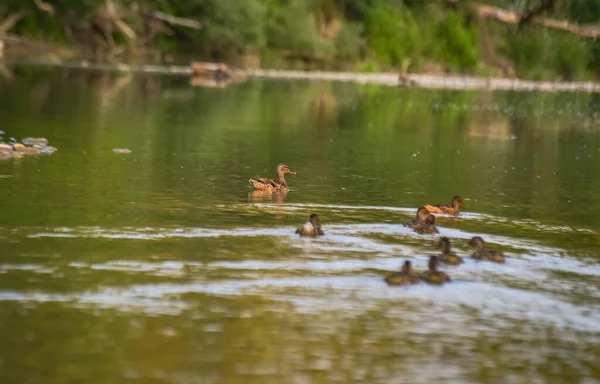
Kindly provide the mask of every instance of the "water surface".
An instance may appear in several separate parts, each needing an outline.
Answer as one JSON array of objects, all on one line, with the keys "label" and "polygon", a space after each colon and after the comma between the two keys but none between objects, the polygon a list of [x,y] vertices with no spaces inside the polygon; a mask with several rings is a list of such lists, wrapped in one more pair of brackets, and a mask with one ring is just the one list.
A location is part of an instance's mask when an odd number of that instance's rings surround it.
[{"label": "water surface", "polygon": [[[296,81],[251,81],[222,89],[191,87],[184,78],[18,67],[12,78],[0,80],[0,128],[10,137],[44,136],[59,150],[55,155],[0,161],[0,302],[0,383],[211,383],[432,382],[592,383],[600,381],[600,241],[600,96],[591,94],[433,91],[376,86]],[[456,252],[468,259],[462,266],[444,268],[454,281],[446,286],[387,287],[381,278],[408,258],[421,270],[436,252],[436,236],[418,235],[402,226],[422,203],[447,203],[454,194],[462,195],[468,207],[458,218],[438,216],[440,234],[452,238]],[[287,177],[291,190],[284,196],[267,197],[250,194],[248,177],[274,176],[274,166],[283,161],[298,173]],[[477,234],[508,255],[504,265],[472,261],[465,243]],[[299,239],[293,232],[313,212],[320,214],[327,236],[317,239]],[[132,154],[113,153],[114,148],[131,148]]]}]

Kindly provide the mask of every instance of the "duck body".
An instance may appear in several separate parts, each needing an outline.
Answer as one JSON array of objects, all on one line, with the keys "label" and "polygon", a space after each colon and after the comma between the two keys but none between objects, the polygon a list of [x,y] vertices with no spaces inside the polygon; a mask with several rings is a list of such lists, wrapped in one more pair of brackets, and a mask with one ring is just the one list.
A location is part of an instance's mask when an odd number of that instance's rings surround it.
[{"label": "duck body", "polygon": [[423,205],[430,213],[442,213],[454,215],[459,215],[460,211],[459,207],[465,207],[461,197],[457,195],[453,197],[450,205],[445,204],[431,205]]},{"label": "duck body", "polygon": [[432,256],[429,261],[428,266],[429,266],[429,270],[420,274],[420,279],[430,284],[440,285],[451,281],[450,277],[445,273],[438,270],[439,260],[438,256]]},{"label": "duck body", "polygon": [[265,178],[250,178],[249,182],[252,186],[254,190],[261,191],[273,192],[280,191],[287,191],[288,187],[284,176],[288,173],[291,174],[296,174],[296,172],[291,171],[289,167],[285,164],[279,164],[276,168],[278,179],[276,180]]},{"label": "duck body", "polygon": [[499,263],[504,263],[505,259],[504,255],[499,251],[485,248],[485,244],[484,240],[480,237],[476,236],[469,241],[468,245],[476,249],[474,253],[472,254],[472,258],[478,260],[486,260]]},{"label": "duck body", "polygon": [[435,226],[435,217],[429,213],[425,207],[420,207],[417,211],[416,217],[404,223],[404,226],[414,229],[417,233],[437,233],[439,232]]},{"label": "duck body", "polygon": [[321,227],[319,217],[315,214],[311,214],[308,221],[303,225],[296,230],[296,234],[298,234],[301,236],[309,236],[313,237],[320,236],[324,235],[324,232]]},{"label": "duck body", "polygon": [[441,262],[452,265],[459,265],[465,261],[459,256],[451,252],[451,246],[450,241],[446,236],[440,239],[438,247],[443,251],[438,257]]},{"label": "duck body", "polygon": [[414,228],[415,232],[419,233],[420,234],[435,234],[439,233],[439,231],[435,225],[435,216],[431,214],[429,214],[425,221],[418,223]]},{"label": "duck body", "polygon": [[419,275],[414,273],[412,270],[410,261],[405,261],[401,271],[392,273],[385,277],[384,281],[385,280],[388,285],[410,285],[419,283],[420,279]]},{"label": "duck body", "polygon": [[493,250],[484,249],[484,250],[477,251],[472,254],[472,258],[478,260],[486,260],[499,263],[503,263],[505,262],[505,258],[499,251]]}]

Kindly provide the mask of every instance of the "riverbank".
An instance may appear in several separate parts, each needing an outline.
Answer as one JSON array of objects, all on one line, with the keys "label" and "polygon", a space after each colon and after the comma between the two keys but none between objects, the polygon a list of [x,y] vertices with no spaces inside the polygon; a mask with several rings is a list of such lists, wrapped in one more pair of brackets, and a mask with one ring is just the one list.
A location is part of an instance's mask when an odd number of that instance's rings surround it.
[{"label": "riverbank", "polygon": [[[239,70],[242,76],[250,78],[259,78],[289,80],[335,81],[385,85],[437,89],[473,90],[478,89],[524,91],[559,92],[583,92],[600,93],[600,83],[591,82],[536,81],[506,78],[488,78],[469,76],[453,76],[426,74],[413,74],[399,75],[395,73],[364,73],[342,72],[274,70],[265,69]],[[192,66],[178,65],[141,65],[119,64],[95,63],[84,61],[67,62],[55,60],[22,61],[17,60],[0,60],[0,64],[11,65],[49,66],[79,69],[164,74],[184,76],[193,76]]]}]

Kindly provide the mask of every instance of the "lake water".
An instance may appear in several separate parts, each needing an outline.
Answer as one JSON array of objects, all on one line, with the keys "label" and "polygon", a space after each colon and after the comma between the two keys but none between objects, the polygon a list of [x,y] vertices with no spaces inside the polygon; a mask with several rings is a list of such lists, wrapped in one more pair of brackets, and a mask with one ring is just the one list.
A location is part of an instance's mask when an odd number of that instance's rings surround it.
[{"label": "lake water", "polygon": [[[59,151],[52,155],[0,161],[0,383],[57,383],[447,383],[600,383],[600,94],[435,91],[354,84],[252,80],[222,89],[191,87],[185,78],[19,67],[0,81],[0,129],[9,137],[43,136]],[[388,287],[381,278],[408,259],[420,270],[435,253],[438,236],[418,235],[401,225],[424,203],[448,203],[454,194],[462,195],[467,206],[457,218],[438,216],[439,233],[452,239],[455,251],[467,259],[463,266],[443,268],[454,280],[445,286]],[[286,162],[297,174],[288,176],[289,194],[270,198],[251,195],[248,177],[273,177],[276,163]],[[504,265],[470,260],[466,241],[477,234],[508,257]],[[326,236],[316,239],[298,238],[293,232],[312,213],[319,213]],[[114,148],[131,148],[132,154],[113,153]]]}]

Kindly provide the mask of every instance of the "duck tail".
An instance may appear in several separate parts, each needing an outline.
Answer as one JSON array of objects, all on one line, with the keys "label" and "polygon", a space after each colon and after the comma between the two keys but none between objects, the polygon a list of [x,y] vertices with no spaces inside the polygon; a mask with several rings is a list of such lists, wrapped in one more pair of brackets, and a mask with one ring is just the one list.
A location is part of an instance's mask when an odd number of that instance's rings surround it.
[{"label": "duck tail", "polygon": [[251,178],[248,180],[249,182],[255,190],[263,190],[264,188],[264,186],[257,180]]}]

